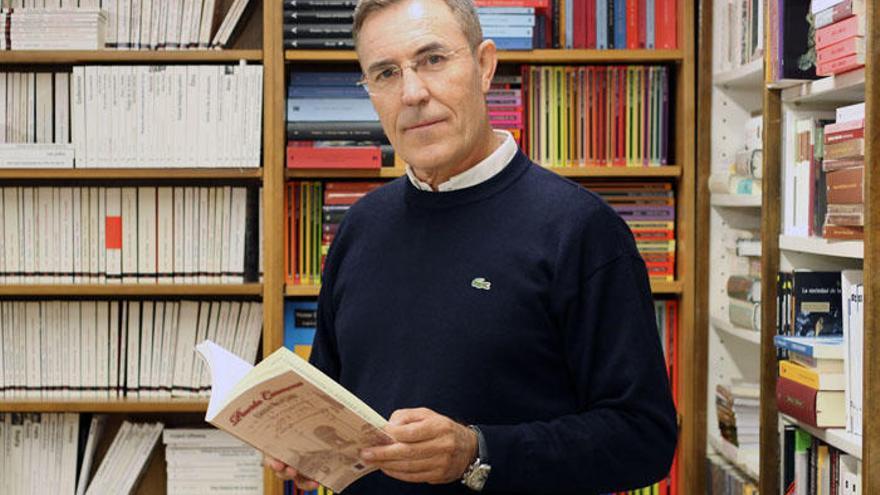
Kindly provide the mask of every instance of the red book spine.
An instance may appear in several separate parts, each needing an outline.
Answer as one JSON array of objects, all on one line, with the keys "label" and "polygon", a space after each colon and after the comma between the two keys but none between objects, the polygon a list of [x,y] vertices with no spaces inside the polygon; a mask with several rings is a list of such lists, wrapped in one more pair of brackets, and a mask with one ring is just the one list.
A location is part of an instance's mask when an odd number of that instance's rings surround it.
[{"label": "red book spine", "polygon": [[307,148],[288,146],[287,151],[287,168],[340,168],[377,169],[381,167],[381,149],[375,146],[355,147],[347,147]]},{"label": "red book spine", "polygon": [[777,381],[776,394],[779,411],[806,423],[813,426],[817,426],[816,415],[816,400],[817,390],[785,378],[779,377]]},{"label": "red book spine", "polygon": [[829,62],[817,64],[816,71],[817,75],[825,76],[842,73],[862,67],[865,63],[864,54],[853,54]]},{"label": "red book spine", "polygon": [[642,49],[646,48],[647,32],[646,28],[647,18],[647,11],[646,0],[634,0],[639,2],[638,12],[639,10],[638,23],[638,48]]},{"label": "red book spine", "polygon": [[657,49],[677,49],[677,11],[676,4],[678,0],[656,0],[655,5],[655,41]]},{"label": "red book spine", "polygon": [[824,64],[846,56],[855,54],[864,49],[864,37],[854,36],[833,44],[821,49],[817,50],[817,64]]},{"label": "red book spine", "polygon": [[864,128],[857,129],[851,130],[828,134],[824,134],[824,144],[832,144],[850,139],[860,138],[864,138]]},{"label": "red book spine", "polygon": [[586,24],[585,35],[586,39],[584,44],[587,49],[596,49],[596,4],[595,0],[586,0]]},{"label": "red book spine", "polygon": [[638,44],[639,34],[639,0],[626,0],[626,41],[628,49],[635,49],[639,48]]},{"label": "red book spine", "polygon": [[475,3],[477,7],[523,7],[546,8],[549,6],[549,0],[477,0]]},{"label": "red book spine", "polygon": [[577,49],[581,49],[585,48],[586,36],[586,8],[587,0],[573,0],[573,12],[569,14],[573,16],[573,35],[572,33],[573,48]]},{"label": "red book spine", "polygon": [[816,30],[815,39],[816,48],[821,49],[844,40],[847,38],[855,36],[864,36],[865,32],[865,20],[860,16],[854,16]]}]

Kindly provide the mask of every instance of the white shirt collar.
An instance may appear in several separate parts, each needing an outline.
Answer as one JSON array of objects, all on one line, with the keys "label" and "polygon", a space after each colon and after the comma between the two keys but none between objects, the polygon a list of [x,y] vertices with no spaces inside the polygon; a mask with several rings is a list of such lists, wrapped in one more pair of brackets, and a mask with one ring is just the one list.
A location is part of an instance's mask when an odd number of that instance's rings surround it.
[{"label": "white shirt collar", "polygon": [[[489,179],[502,171],[513,158],[517,151],[517,146],[510,132],[503,130],[494,130],[495,135],[505,139],[489,156],[474,166],[465,171],[450,178],[438,186],[438,192],[445,192],[472,187]],[[411,167],[407,164],[405,168],[408,177],[413,186],[420,190],[432,192],[430,185],[417,178]]]}]

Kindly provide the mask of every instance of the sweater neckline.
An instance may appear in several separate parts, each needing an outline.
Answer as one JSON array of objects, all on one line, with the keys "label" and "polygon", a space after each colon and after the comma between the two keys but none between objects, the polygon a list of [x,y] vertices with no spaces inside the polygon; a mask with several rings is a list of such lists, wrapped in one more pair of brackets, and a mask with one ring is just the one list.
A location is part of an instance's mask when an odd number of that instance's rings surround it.
[{"label": "sweater neckline", "polygon": [[430,209],[441,208],[447,208],[478,201],[488,198],[501,191],[517,180],[527,169],[531,161],[518,148],[516,153],[509,163],[499,173],[487,180],[470,187],[445,192],[423,191],[418,189],[408,180],[404,180],[405,194],[405,200],[411,205]]}]

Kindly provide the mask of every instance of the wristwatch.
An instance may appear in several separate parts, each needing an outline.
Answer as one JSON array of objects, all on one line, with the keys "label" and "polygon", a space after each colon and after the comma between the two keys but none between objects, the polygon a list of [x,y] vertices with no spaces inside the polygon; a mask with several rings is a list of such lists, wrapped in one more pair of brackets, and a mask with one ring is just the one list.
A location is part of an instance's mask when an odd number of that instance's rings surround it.
[{"label": "wristwatch", "polygon": [[478,444],[478,450],[477,457],[464,472],[461,481],[465,486],[474,491],[482,491],[492,467],[488,464],[488,453],[484,436],[478,427],[471,425],[468,426],[477,434]]}]

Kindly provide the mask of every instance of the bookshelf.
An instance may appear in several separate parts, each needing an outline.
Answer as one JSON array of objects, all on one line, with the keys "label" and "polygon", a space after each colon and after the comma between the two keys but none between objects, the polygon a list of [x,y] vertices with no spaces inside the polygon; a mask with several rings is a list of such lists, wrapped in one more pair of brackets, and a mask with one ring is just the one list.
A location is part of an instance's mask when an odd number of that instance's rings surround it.
[{"label": "bookshelf", "polygon": [[[760,460],[768,454],[757,446],[739,447],[722,436],[717,413],[716,396],[718,386],[732,388],[737,380],[758,384],[761,332],[733,324],[730,317],[731,299],[727,292],[727,279],[732,275],[747,275],[746,262],[734,263],[736,232],[742,230],[755,231],[759,226],[765,200],[760,196],[709,191],[710,176],[726,175],[737,153],[746,149],[746,123],[760,113],[762,106],[763,60],[759,57],[733,65],[718,53],[730,42],[732,34],[724,24],[728,3],[715,0],[702,0],[699,7],[698,33],[697,118],[697,149],[696,218],[698,234],[695,327],[695,366],[703,370],[696,379],[701,401],[699,415],[701,419],[699,458],[692,461],[705,463],[707,454],[719,455],[738,471],[742,479],[757,484],[761,470]],[[697,473],[693,493],[705,493],[712,482],[707,473]]]},{"label": "bookshelf", "polygon": [[[866,101],[865,132],[865,242],[835,242],[812,238],[798,238],[781,235],[781,218],[782,162],[780,153],[764,154],[764,167],[762,223],[763,276],[762,293],[765,303],[762,308],[763,327],[775,330],[777,292],[775,278],[777,271],[795,268],[830,269],[860,268],[864,271],[865,295],[865,315],[863,387],[863,411],[877,411],[880,406],[880,367],[874,357],[880,343],[876,330],[880,324],[880,311],[876,308],[880,297],[880,278],[875,274],[880,264],[880,176],[873,164],[877,162],[880,151],[880,128],[877,124],[880,81],[874,64],[880,55],[880,19],[876,2],[866,2],[866,68],[805,83],[780,85],[767,82],[763,90],[764,110],[764,149],[781,150],[785,142],[782,127],[784,112],[794,108],[829,108],[859,101]],[[869,412],[865,417],[862,438],[851,435],[840,429],[817,429],[777,412],[776,395],[777,358],[773,340],[774,331],[763,333],[761,345],[761,442],[762,448],[760,493],[778,493],[780,482],[780,446],[778,429],[781,422],[791,423],[832,446],[861,459],[861,493],[876,493],[880,488],[880,422]]]},{"label": "bookshelf", "polygon": [[[400,167],[370,171],[287,170],[285,161],[286,133],[286,76],[290,65],[356,64],[356,54],[352,51],[283,50],[283,3],[252,0],[254,7],[242,20],[241,32],[230,49],[171,51],[104,50],[96,51],[0,51],[0,65],[5,67],[66,66],[77,64],[213,64],[242,62],[263,65],[262,169],[127,169],[113,168],[57,170],[34,169],[0,170],[0,184],[91,185],[119,181],[134,184],[163,184],[169,182],[197,185],[219,182],[263,186],[263,249],[264,275],[261,283],[224,285],[119,284],[111,285],[0,285],[0,298],[91,298],[106,299],[154,297],[176,299],[198,297],[263,301],[262,349],[271,350],[283,345],[285,297],[316,297],[318,286],[284,286],[283,254],[284,183],[289,179],[367,178],[390,179],[404,174]],[[679,412],[681,428],[678,463],[679,493],[697,493],[696,482],[703,473],[704,417],[700,416],[703,401],[700,383],[699,348],[693,339],[696,277],[695,164],[693,125],[695,114],[695,58],[694,33],[695,5],[685,0],[677,0],[678,50],[560,50],[500,51],[500,64],[627,64],[634,63],[666,64],[672,68],[671,98],[673,102],[674,165],[654,168],[590,167],[555,170],[562,175],[570,178],[667,179],[674,181],[677,191],[676,280],[651,282],[654,294],[680,300],[680,383]],[[113,412],[113,422],[126,417],[161,419],[170,424],[199,424],[207,405],[204,400],[93,398],[78,400],[60,399],[3,401],[1,411],[74,412]],[[137,493],[165,494],[164,454],[153,458]],[[281,495],[282,483],[268,470],[264,477],[264,494]],[[218,0],[219,10],[224,14],[233,0]]]}]

